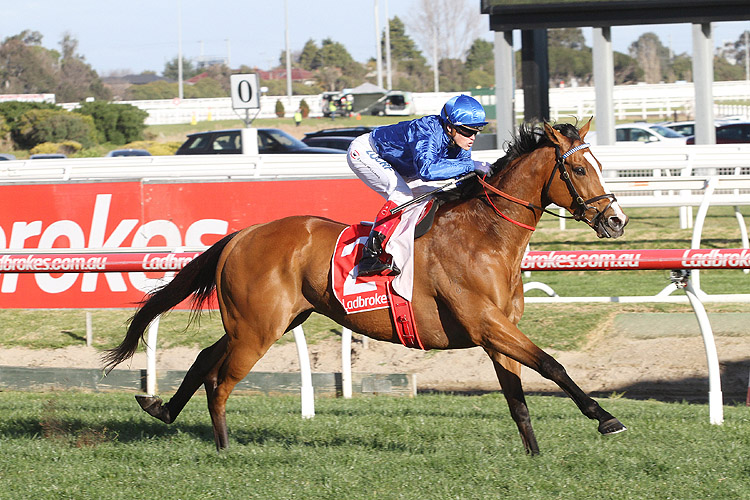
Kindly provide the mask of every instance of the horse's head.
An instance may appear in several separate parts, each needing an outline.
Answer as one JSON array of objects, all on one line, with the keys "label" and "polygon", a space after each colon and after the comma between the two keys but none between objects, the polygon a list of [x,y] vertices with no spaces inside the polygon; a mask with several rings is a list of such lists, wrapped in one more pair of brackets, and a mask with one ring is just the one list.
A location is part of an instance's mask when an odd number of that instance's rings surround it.
[{"label": "horse's head", "polygon": [[594,229],[600,238],[607,237],[617,238],[623,234],[628,218],[621,209],[614,195],[607,191],[601,172],[601,165],[591,152],[584,140],[590,125],[590,120],[578,131],[572,126],[560,126],[554,127],[547,123],[544,124],[545,135],[553,144],[555,152],[555,166],[545,186],[542,196],[545,203],[552,203],[565,208],[578,220],[582,220]]}]

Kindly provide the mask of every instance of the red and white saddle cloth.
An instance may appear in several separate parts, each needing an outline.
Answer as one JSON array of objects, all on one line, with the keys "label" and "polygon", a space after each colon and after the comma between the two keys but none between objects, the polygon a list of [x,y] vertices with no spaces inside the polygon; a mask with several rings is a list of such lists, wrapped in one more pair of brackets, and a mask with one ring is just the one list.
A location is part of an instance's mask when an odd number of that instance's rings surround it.
[{"label": "red and white saddle cloth", "polygon": [[334,294],[348,314],[389,308],[399,337],[403,345],[414,348],[424,349],[417,331],[411,303],[394,291],[392,284],[394,278],[385,276],[357,277],[357,264],[360,259],[371,228],[369,225],[357,224],[348,227],[342,231],[337,240],[332,259],[332,283]]}]

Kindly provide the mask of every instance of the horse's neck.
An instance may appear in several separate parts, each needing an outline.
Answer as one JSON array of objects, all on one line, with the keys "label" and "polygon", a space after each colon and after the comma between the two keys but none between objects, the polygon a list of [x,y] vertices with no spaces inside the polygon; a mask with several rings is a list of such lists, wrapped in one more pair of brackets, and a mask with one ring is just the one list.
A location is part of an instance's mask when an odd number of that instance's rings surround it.
[{"label": "horse's neck", "polygon": [[[503,172],[498,175],[495,185],[498,189],[510,195],[538,206],[542,206],[542,192],[554,166],[554,159],[549,148],[542,148],[513,161]],[[527,209],[508,201],[505,205],[512,204],[507,209],[522,212]],[[537,210],[535,223],[542,215]]]},{"label": "horse's neck", "polygon": [[[542,192],[553,167],[553,160],[547,150],[537,150],[528,155],[514,161],[502,172],[494,183],[496,188],[509,195],[529,203],[536,207],[542,207]],[[519,261],[522,256],[533,232],[512,222],[505,220],[495,212],[495,208],[486,202],[486,198],[480,201],[481,205],[490,218],[494,218],[494,224],[501,224],[504,230],[498,234],[506,243],[519,245]],[[498,210],[508,217],[518,222],[532,227],[536,227],[542,214],[538,209],[530,209],[518,203],[507,200],[499,196],[491,196],[492,202]],[[505,245],[506,249],[512,245]]]}]

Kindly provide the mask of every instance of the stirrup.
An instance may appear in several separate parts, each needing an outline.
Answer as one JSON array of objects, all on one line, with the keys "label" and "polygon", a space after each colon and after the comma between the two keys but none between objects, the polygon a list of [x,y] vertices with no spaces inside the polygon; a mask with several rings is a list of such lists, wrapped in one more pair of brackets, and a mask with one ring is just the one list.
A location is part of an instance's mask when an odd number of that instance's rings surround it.
[{"label": "stirrup", "polygon": [[368,256],[360,260],[357,275],[359,277],[366,277],[379,275],[386,276],[398,276],[401,272],[399,268],[393,263],[392,258],[389,258],[388,262],[384,262],[377,256]]}]

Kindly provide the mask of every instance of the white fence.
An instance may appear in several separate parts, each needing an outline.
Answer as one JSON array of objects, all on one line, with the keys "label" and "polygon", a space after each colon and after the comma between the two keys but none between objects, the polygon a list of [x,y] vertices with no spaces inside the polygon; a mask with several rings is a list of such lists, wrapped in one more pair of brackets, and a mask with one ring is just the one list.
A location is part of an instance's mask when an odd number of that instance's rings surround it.
[{"label": "white fence", "polygon": [[[18,183],[78,180],[153,179],[193,180],[303,178],[355,178],[347,164],[345,155],[294,155],[229,155],[171,156],[22,160],[0,162],[0,183]],[[750,145],[680,146],[663,146],[642,145],[638,146],[596,146],[591,149],[603,165],[605,178],[678,177],[750,174]],[[498,150],[473,151],[473,159],[493,162],[504,154]]]},{"label": "white fence", "polygon": [[[692,82],[683,84],[623,85],[614,87],[613,96],[616,117],[621,120],[672,119],[677,115],[693,120],[695,92]],[[186,123],[198,121],[224,120],[244,118],[245,114],[234,111],[231,106],[231,98],[218,98],[145,100],[137,101],[122,101],[149,112],[146,125]],[[594,87],[569,87],[565,88],[551,88],[549,92],[550,116],[554,120],[569,116],[586,117],[595,115],[595,96]],[[745,81],[713,82],[716,116],[738,115],[750,117],[750,107],[731,102],[750,100],[750,82]],[[261,96],[261,107],[256,117],[263,118],[274,118],[276,101],[280,100],[285,108],[286,116],[291,118],[303,98],[310,108],[312,117],[322,117],[322,103],[320,95],[296,95],[290,96]],[[416,115],[437,114],[447,99],[456,93],[412,93]],[[523,120],[524,98],[523,89],[517,89],[514,96],[516,117]],[[478,96],[483,105],[495,105],[495,95]],[[79,103],[66,103],[60,105],[66,109],[76,108]]]}]

